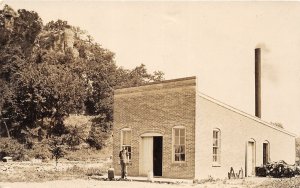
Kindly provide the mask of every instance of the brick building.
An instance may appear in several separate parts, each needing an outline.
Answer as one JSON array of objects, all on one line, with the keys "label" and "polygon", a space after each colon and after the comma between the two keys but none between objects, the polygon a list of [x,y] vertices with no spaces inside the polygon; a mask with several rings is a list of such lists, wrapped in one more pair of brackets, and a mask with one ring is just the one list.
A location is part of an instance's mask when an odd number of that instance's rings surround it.
[{"label": "brick building", "polygon": [[243,168],[244,175],[249,176],[255,175],[254,167],[270,161],[284,160],[292,165],[295,161],[295,136],[289,132],[265,122],[259,118],[245,113],[209,97],[197,91],[197,80],[195,76],[181,79],[169,80],[136,87],[119,89],[115,90],[114,101],[114,130],[113,161],[116,174],[120,173],[120,168],[118,154],[122,147],[127,148],[130,154],[130,162],[128,169],[129,176],[147,176],[148,171],[152,171],[155,176],[169,178],[182,178],[186,179],[214,177],[225,178],[232,167],[236,172]]}]

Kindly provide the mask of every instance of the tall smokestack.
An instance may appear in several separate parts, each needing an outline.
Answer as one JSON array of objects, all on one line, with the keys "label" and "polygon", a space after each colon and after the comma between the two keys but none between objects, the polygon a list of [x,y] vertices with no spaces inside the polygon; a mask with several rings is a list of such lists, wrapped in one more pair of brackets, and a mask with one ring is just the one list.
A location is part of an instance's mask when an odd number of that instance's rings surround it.
[{"label": "tall smokestack", "polygon": [[259,118],[261,118],[261,50],[260,48],[256,48],[255,51],[255,116]]}]

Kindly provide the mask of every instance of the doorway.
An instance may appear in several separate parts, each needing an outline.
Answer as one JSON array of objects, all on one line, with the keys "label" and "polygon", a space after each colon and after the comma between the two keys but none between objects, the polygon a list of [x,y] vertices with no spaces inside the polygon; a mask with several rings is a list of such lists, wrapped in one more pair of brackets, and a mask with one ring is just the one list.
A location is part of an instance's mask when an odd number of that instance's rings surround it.
[{"label": "doorway", "polygon": [[263,165],[266,165],[269,161],[270,155],[269,152],[270,154],[269,146],[269,142],[267,141],[266,140],[263,144]]},{"label": "doorway", "polygon": [[254,140],[252,141],[248,141],[247,146],[247,155],[246,172],[247,172],[246,176],[255,176],[255,166],[256,162],[255,153],[255,142]]},{"label": "doorway", "polygon": [[149,171],[153,172],[154,177],[155,176],[162,176],[162,156],[163,150],[162,152],[163,141],[163,137],[161,136],[142,136],[141,140],[140,149],[140,154],[139,171],[139,175],[143,176],[147,176]]},{"label": "doorway", "polygon": [[160,136],[155,136],[157,137],[153,137],[153,175],[156,176],[162,176],[162,137]]}]

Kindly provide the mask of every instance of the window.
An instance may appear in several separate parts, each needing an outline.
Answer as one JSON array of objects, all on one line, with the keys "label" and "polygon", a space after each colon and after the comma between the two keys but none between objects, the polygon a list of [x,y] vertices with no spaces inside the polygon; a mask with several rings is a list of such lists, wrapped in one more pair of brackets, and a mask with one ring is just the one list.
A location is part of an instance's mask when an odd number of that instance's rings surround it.
[{"label": "window", "polygon": [[213,166],[219,166],[220,164],[220,156],[221,158],[220,153],[221,153],[220,150],[221,149],[220,146],[221,142],[220,144],[220,136],[221,138],[220,130],[218,129],[214,129],[213,132]]},{"label": "window", "polygon": [[132,154],[131,145],[131,129],[125,128],[127,129],[123,129],[121,133],[122,133],[121,136],[121,146],[122,150],[124,147],[128,152],[129,156],[129,160],[131,160],[131,152]]},{"label": "window", "polygon": [[177,162],[184,162],[186,159],[186,155],[185,150],[186,152],[185,143],[185,128],[183,127],[179,127],[181,128],[175,127],[177,128],[173,128],[173,151],[174,161]]}]

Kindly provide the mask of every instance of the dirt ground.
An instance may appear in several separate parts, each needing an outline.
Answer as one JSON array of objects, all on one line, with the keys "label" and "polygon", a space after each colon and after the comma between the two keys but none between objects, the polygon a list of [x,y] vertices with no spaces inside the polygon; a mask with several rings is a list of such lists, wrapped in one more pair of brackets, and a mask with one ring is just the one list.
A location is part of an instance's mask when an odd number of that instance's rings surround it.
[{"label": "dirt ground", "polygon": [[174,187],[174,188],[178,187],[178,188],[183,186],[176,185],[162,184],[147,183],[145,182],[133,182],[109,181],[87,180],[64,180],[62,181],[53,181],[38,183],[7,183],[0,183],[1,187],[2,188],[42,188],[40,187],[47,188],[95,188],[99,187],[104,188],[117,188],[115,187],[130,188],[136,187],[139,188],[151,188],[149,187],[161,188]]},{"label": "dirt ground", "polygon": [[1,183],[1,188],[42,188],[40,187],[47,188],[66,188],[70,187],[75,188],[86,188],[103,187],[107,188],[112,187],[121,187],[121,186],[125,188],[125,186],[131,187],[131,184],[122,182],[113,182],[115,183],[101,181],[91,180],[64,180],[62,181],[53,181],[38,183],[32,183],[34,182],[26,183],[22,182],[16,183]]},{"label": "dirt ground", "polygon": [[78,180],[62,180],[56,181],[38,182],[24,182],[4,183],[0,183],[0,187],[3,188],[42,188],[40,187],[47,188],[99,188],[114,188],[118,187],[127,188],[134,188],[132,187],[141,188],[172,188],[187,187],[204,188],[221,187],[219,188],[225,187],[223,188],[236,187],[245,187],[247,186],[239,185],[222,184],[218,183],[214,184],[210,183],[200,184],[178,184],[156,183],[145,182],[127,181],[107,181],[91,180],[93,179],[87,180],[80,179]]},{"label": "dirt ground", "polygon": [[[295,187],[299,187],[299,183],[297,186],[296,184],[292,185],[289,183],[279,183],[275,180],[271,180],[267,178],[259,179],[255,178],[250,180],[238,180],[223,182],[208,182],[201,184],[178,184],[156,183],[145,182],[129,181],[102,181],[91,179],[82,179],[64,180],[60,180],[41,182],[14,182],[10,183],[6,182],[0,183],[0,188],[42,188],[40,187],[47,188],[114,188],[118,187],[127,188],[175,188],[183,187],[190,188],[270,188],[277,187],[286,188]],[[293,180],[287,180],[287,182],[293,182]]]},{"label": "dirt ground", "polygon": [[289,179],[258,178],[249,178],[242,180],[226,180],[201,183],[202,184],[184,183],[152,183],[148,182],[128,181],[108,181],[98,180],[90,178],[84,179],[56,180],[41,182],[0,182],[0,188],[55,188],[114,188],[118,187],[127,188],[177,188],[181,187],[192,188],[275,188],[295,188],[300,186],[300,177]]},{"label": "dirt ground", "polygon": [[111,164],[111,159],[104,159],[98,162],[78,161],[63,161],[56,166],[53,161],[48,163],[30,162],[20,162],[6,163],[0,162],[0,188],[66,188],[111,188],[115,187],[130,188],[138,187],[141,188],[176,188],[183,187],[190,188],[188,187],[203,188],[283,188],[300,187],[300,177],[280,179],[270,178],[260,178],[230,179],[232,180],[224,179],[223,180],[217,179],[218,180],[212,179],[202,180],[197,183],[193,183],[192,181],[186,182],[174,181],[157,183],[141,182],[141,179],[136,179],[129,177],[129,181],[106,181],[106,173]]}]

